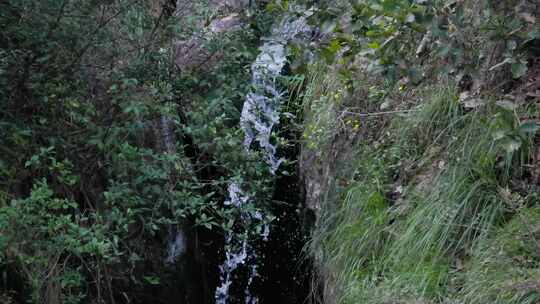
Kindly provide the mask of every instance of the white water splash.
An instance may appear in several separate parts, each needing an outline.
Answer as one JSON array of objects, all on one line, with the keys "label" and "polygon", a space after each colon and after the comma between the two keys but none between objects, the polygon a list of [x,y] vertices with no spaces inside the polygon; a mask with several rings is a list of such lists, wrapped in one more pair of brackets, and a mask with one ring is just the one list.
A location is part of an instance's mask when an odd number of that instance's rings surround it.
[{"label": "white water splash", "polygon": [[[270,142],[273,127],[279,123],[280,109],[284,94],[278,87],[277,80],[287,62],[286,55],[286,49],[287,43],[303,34],[307,34],[311,31],[307,25],[307,18],[312,14],[313,10],[304,11],[300,16],[287,16],[274,28],[271,35],[259,49],[260,53],[251,67],[253,90],[247,94],[241,115],[240,124],[245,135],[244,146],[247,152],[251,151],[252,144],[256,141],[264,153],[264,157],[271,173],[274,174],[284,159],[276,157],[276,146]],[[249,292],[254,279],[258,276],[256,261],[257,257],[255,252],[249,244],[247,232],[241,235],[240,239],[231,232],[228,232],[225,239],[225,261],[220,267],[220,273],[221,285],[216,289],[215,298],[217,304],[227,304],[229,297],[229,289],[233,281],[233,273],[239,266],[249,262],[249,275],[245,291],[245,304],[256,304],[259,300]],[[262,221],[264,217],[260,211],[250,211],[243,208],[249,201],[250,197],[244,193],[238,183],[230,183],[229,188],[229,199],[224,205],[231,205],[240,210],[240,221]],[[265,224],[262,228],[261,236],[263,240],[267,240],[270,232],[269,225]]]},{"label": "white water splash", "polygon": [[[226,304],[229,296],[229,290],[232,280],[233,271],[237,269],[240,265],[244,264],[248,255],[248,246],[247,235],[242,235],[241,240],[235,239],[232,231],[228,231],[225,238],[225,261],[220,267],[220,273],[221,285],[216,290],[215,294],[216,304]],[[231,183],[228,188],[229,194],[229,200],[224,203],[226,205],[231,205],[241,210],[242,206],[248,202],[249,198],[240,188],[237,183]],[[240,247],[235,252],[234,245],[239,242],[241,243]],[[245,215],[243,212],[240,216],[244,219]],[[249,249],[250,253],[252,251],[250,247]]]},{"label": "white water splash", "polygon": [[160,119],[163,141],[164,146],[164,150],[168,153],[174,153],[175,151],[174,137],[173,133],[171,129],[172,120],[166,116],[162,115]]},{"label": "white water splash", "polygon": [[[216,290],[215,296],[217,304],[223,303],[227,303],[229,295],[229,289],[232,282],[232,277],[233,271],[237,269],[239,265],[244,264],[247,257],[247,237],[242,242],[241,248],[238,252],[234,252],[230,249],[226,251],[226,258],[224,263],[220,266],[221,278],[221,285]],[[229,233],[226,238],[226,243],[229,244],[232,242],[232,234]]]},{"label": "white water splash", "polygon": [[[165,259],[165,264],[173,264],[177,261],[179,257],[183,255],[187,249],[186,238],[183,229],[176,225],[169,227],[169,240],[168,244],[167,255]],[[172,120],[166,116],[162,115],[159,120],[161,132],[161,136],[163,140],[163,146],[164,152],[169,153],[175,153],[176,148],[174,143],[175,141],[174,134],[171,128]]]},{"label": "white water splash", "polygon": [[174,264],[181,255],[185,252],[187,248],[186,243],[186,239],[184,233],[181,229],[170,227],[170,231],[171,239],[168,246],[167,255],[165,262],[169,264]]},{"label": "white water splash", "polygon": [[243,192],[240,188],[237,183],[231,183],[228,188],[229,198],[229,200],[224,202],[224,205],[232,205],[238,208],[239,208],[247,203],[249,199],[249,197],[243,193]]},{"label": "white water splash", "polygon": [[[250,288],[255,278],[258,276],[257,267],[256,263],[252,263],[250,266],[250,272],[248,280],[245,291],[245,304],[257,304],[258,302],[258,298],[254,296],[252,296],[250,292]],[[255,258],[257,257],[252,257]]]},{"label": "white water splash", "polygon": [[240,123],[245,135],[244,145],[245,149],[249,151],[253,142],[257,141],[259,145],[265,152],[265,160],[269,166],[272,174],[274,174],[284,159],[276,157],[276,146],[270,142],[273,127],[279,123],[279,110],[284,94],[277,86],[276,81],[287,61],[286,56],[286,46],[289,41],[302,34],[307,34],[310,30],[307,24],[307,18],[311,15],[312,11],[308,11],[305,14],[299,17],[288,16],[273,30],[270,38],[265,39],[266,41],[259,49],[260,53],[251,67],[252,73],[252,83],[254,90],[247,95],[243,108]]}]

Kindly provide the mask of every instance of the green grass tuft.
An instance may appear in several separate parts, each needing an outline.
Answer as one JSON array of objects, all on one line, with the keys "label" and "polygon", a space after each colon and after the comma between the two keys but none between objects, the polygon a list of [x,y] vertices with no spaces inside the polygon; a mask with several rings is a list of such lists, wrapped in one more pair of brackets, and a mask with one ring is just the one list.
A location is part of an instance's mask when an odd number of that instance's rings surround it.
[{"label": "green grass tuft", "polygon": [[501,304],[531,304],[540,302],[540,207],[522,209],[505,225],[494,231],[491,236],[481,241],[475,249],[471,260],[468,264],[469,269],[464,273],[464,289],[458,295],[463,303],[478,304],[490,303]]},{"label": "green grass tuft", "polygon": [[[451,86],[426,92],[425,104],[406,118],[396,117],[386,131],[390,138],[379,139],[376,146],[367,142],[358,149],[355,178],[336,203],[326,202],[313,236],[311,248],[319,261],[331,275],[335,297],[338,303],[496,303],[529,304],[538,302],[536,287],[540,289],[538,262],[531,268],[512,268],[512,259],[519,257],[527,259],[538,259],[534,252],[538,243],[538,219],[533,217],[536,240],[520,237],[526,233],[513,222],[524,212],[514,215],[516,204],[511,188],[511,180],[522,173],[522,165],[526,161],[532,142],[525,134],[519,134],[519,121],[517,113],[489,104],[472,111],[465,111],[459,103],[456,89]],[[499,257],[502,244],[507,247],[505,257]],[[520,141],[508,150],[507,140]],[[513,243],[522,241],[527,244],[522,246]]]}]

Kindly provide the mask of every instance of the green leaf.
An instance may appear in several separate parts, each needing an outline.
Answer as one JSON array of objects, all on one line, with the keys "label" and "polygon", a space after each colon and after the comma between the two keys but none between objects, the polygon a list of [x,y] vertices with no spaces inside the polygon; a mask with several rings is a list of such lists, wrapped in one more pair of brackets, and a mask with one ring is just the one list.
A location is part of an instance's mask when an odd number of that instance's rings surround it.
[{"label": "green leaf", "polygon": [[149,284],[153,285],[157,285],[161,282],[160,281],[159,277],[153,276],[144,276],[143,279]]},{"label": "green leaf", "polygon": [[321,27],[321,31],[323,34],[327,34],[332,33],[335,29],[337,25],[337,22],[334,20],[327,20],[329,21],[325,21]]},{"label": "green leaf", "polygon": [[383,0],[382,3],[382,8],[386,11],[393,11],[397,9],[399,5],[397,0]]},{"label": "green leaf", "polygon": [[380,47],[380,46],[379,42],[375,41],[373,42],[368,44],[367,46],[372,49],[379,49]]},{"label": "green leaf", "polygon": [[507,43],[507,49],[512,51],[516,49],[517,47],[517,42],[514,40],[509,40]]},{"label": "green leaf", "polygon": [[512,153],[516,151],[521,147],[521,143],[520,142],[510,138],[507,138],[503,141],[502,146],[505,149],[507,153]]},{"label": "green leaf", "polygon": [[499,140],[505,137],[506,136],[506,132],[504,131],[499,130],[499,131],[494,132],[492,135],[493,139],[495,140]]},{"label": "green leaf", "polygon": [[519,130],[519,131],[524,133],[535,134],[539,129],[540,131],[540,123],[534,122],[528,122],[520,125]]},{"label": "green leaf", "polygon": [[528,31],[527,37],[530,39],[528,40],[540,39],[540,26],[537,27],[537,28],[529,32]]},{"label": "green leaf", "polygon": [[527,62],[523,60],[518,61],[520,62],[516,62],[511,65],[511,68],[512,74],[515,79],[520,78],[525,75],[528,69],[527,66]]},{"label": "green leaf", "polygon": [[336,53],[341,49],[341,45],[339,41],[340,40],[335,39],[330,42],[329,49],[331,52]]}]

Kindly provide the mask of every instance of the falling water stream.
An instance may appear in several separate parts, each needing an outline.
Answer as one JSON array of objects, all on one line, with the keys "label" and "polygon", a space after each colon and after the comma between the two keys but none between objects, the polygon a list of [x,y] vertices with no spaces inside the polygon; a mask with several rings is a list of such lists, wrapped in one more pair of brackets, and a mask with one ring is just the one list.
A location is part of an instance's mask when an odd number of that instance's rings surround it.
[{"label": "falling water stream", "polygon": [[[313,9],[307,10],[302,7],[293,7],[291,12],[283,17],[280,22],[275,24],[270,35],[263,39],[263,43],[259,48],[259,54],[251,67],[252,77],[251,81],[252,89],[246,96],[241,114],[240,125],[245,137],[243,143],[246,154],[255,148],[263,152],[263,158],[267,165],[270,173],[274,175],[285,159],[277,157],[277,146],[271,142],[272,129],[279,123],[281,102],[288,93],[279,88],[278,80],[287,62],[286,46],[292,40],[309,38],[311,30],[307,23],[307,18],[313,14]],[[219,267],[219,283],[215,291],[215,304],[227,304],[232,301],[253,304],[258,303],[258,298],[251,293],[252,286],[259,276],[259,268],[261,260],[254,247],[254,241],[267,241],[270,233],[270,226],[264,222],[266,217],[260,210],[247,207],[253,198],[245,192],[240,183],[236,182],[231,182],[228,187],[228,198],[223,204],[237,211],[238,216],[235,220],[239,227],[252,227],[256,225],[262,225],[259,239],[250,238],[247,228],[241,228],[226,233],[224,246],[225,258],[223,262]],[[165,263],[173,265],[186,253],[187,243],[185,232],[182,227],[170,226],[168,248]],[[173,149],[174,138],[169,127],[170,122],[163,116],[158,123],[163,135],[165,152]],[[230,288],[234,284],[243,288],[244,292],[241,296],[236,291],[234,301],[230,295]],[[234,274],[240,267],[247,276]],[[242,301],[236,297],[244,297]]]},{"label": "falling water stream", "polygon": [[[245,136],[244,147],[248,154],[255,141],[264,153],[264,159],[273,175],[284,160],[276,155],[276,146],[271,143],[271,135],[273,127],[279,123],[280,107],[285,92],[278,88],[277,80],[286,64],[286,47],[288,42],[310,32],[306,19],[311,15],[312,10],[300,10],[302,14],[291,14],[283,18],[281,22],[274,26],[270,37],[264,39],[264,44],[259,48],[260,52],[251,68],[252,74],[252,90],[246,97],[241,115],[240,124]],[[250,287],[258,275],[257,268],[257,255],[249,241],[248,232],[228,232],[225,237],[225,260],[220,267],[220,283],[215,292],[216,304],[227,304],[229,300],[229,289],[233,281],[234,271],[242,265],[246,266],[249,272],[244,295],[246,304],[254,304],[258,302],[257,297],[251,294]],[[258,211],[247,210],[243,208],[251,199],[242,189],[238,183],[232,182],[228,188],[229,198],[224,204],[239,209],[240,217],[237,221],[248,222],[263,221],[263,215]],[[261,235],[262,239],[266,240],[270,232],[269,226],[264,224]]]}]

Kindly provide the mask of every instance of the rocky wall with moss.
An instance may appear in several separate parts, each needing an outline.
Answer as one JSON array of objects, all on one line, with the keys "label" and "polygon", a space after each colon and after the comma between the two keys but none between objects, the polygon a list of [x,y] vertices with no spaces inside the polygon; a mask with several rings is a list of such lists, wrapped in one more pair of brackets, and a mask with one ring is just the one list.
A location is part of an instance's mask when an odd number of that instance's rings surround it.
[{"label": "rocky wall with moss", "polygon": [[300,165],[306,191],[307,204],[316,214],[316,225],[312,235],[310,251],[316,260],[319,273],[317,290],[323,303],[536,303],[540,300],[539,222],[536,216],[540,202],[540,137],[540,85],[538,4],[527,1],[352,1],[332,4],[320,15],[320,23],[330,32],[319,51],[320,64],[309,69],[304,100],[304,124]]}]

